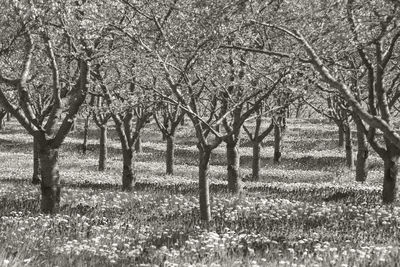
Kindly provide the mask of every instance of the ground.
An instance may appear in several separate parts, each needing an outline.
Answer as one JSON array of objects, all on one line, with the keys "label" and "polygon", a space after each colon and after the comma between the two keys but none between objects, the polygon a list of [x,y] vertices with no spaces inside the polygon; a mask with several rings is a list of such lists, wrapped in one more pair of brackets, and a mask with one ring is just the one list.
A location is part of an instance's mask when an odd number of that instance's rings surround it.
[{"label": "ground", "polygon": [[[32,173],[32,140],[15,121],[7,122],[7,130],[0,135],[0,266],[200,266],[366,266],[395,266],[400,256],[399,248],[400,210],[398,206],[381,206],[381,191],[382,163],[375,155],[371,156],[368,183],[360,184],[354,183],[354,172],[345,169],[344,152],[336,147],[337,140],[336,127],[324,121],[290,120],[284,142],[282,164],[272,164],[272,136],[263,143],[261,181],[257,183],[245,182],[245,193],[235,197],[226,192],[225,152],[223,145],[213,153],[211,172],[212,222],[205,224],[199,220],[197,193],[197,155],[196,140],[189,124],[179,129],[177,141],[176,175],[164,176],[165,145],[154,124],[147,127],[143,135],[144,152],[137,155],[137,168],[138,182],[135,192],[121,192],[119,187],[122,167],[118,141],[114,132],[110,132],[108,169],[103,173],[97,172],[98,132],[94,125],[89,129],[89,152],[84,156],[78,151],[82,140],[81,126],[67,138],[60,155],[61,173],[63,185],[60,214],[52,216],[39,214],[39,188],[29,184]],[[241,176],[246,177],[251,173],[251,147],[244,137],[241,148],[242,168]]]}]

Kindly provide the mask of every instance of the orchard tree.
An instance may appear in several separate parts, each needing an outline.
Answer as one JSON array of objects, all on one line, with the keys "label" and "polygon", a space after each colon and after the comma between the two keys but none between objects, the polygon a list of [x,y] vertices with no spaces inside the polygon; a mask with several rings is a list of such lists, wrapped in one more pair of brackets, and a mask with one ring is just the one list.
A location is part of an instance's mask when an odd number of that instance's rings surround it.
[{"label": "orchard tree", "polygon": [[[255,22],[260,27],[264,27],[284,34],[283,41],[288,43],[292,48],[297,45],[296,54],[290,54],[289,56],[300,58],[311,66],[319,75],[321,82],[338,91],[362,121],[365,134],[370,145],[384,161],[383,198],[383,203],[391,203],[397,200],[397,181],[400,152],[400,137],[397,133],[392,121],[392,111],[389,104],[389,90],[393,71],[397,71],[395,67],[398,63],[400,30],[398,26],[399,12],[398,6],[389,1],[375,1],[365,2],[350,0],[345,3],[340,1],[328,8],[322,7],[320,3],[316,3],[312,6],[307,2],[301,2],[302,6],[298,6],[297,15],[301,12],[301,18],[308,18],[302,23],[299,18],[289,22],[289,18],[276,20],[278,24],[272,24],[267,21],[263,22],[259,21]],[[353,51],[357,56],[357,60],[362,63],[362,67],[367,73],[363,81],[362,95],[367,95],[367,105],[360,103],[347,80],[342,78],[338,68],[327,67],[333,61],[337,63],[334,56],[339,55],[344,52]],[[377,130],[383,133],[384,144],[377,142]],[[294,7],[283,6],[287,11]],[[319,32],[312,31],[319,25]],[[347,48],[343,50],[343,44],[347,44]]]},{"label": "orchard tree", "polygon": [[[16,97],[12,98],[7,97],[5,90],[0,90],[0,104],[15,117],[18,121],[37,141],[40,161],[41,185],[41,210],[45,213],[54,213],[59,210],[61,189],[59,171],[59,149],[66,137],[81,106],[84,102],[90,86],[90,75],[92,62],[101,56],[101,42],[105,37],[107,32],[102,21],[106,13],[100,15],[97,10],[106,10],[111,13],[110,9],[104,9],[105,2],[99,1],[88,3],[78,4],[74,1],[46,3],[20,0],[22,1],[5,1],[1,3],[4,14],[1,25],[2,39],[16,40],[7,52],[2,54],[0,60],[2,71],[0,78],[0,82],[15,93]],[[42,122],[33,110],[35,106],[30,84],[38,78],[31,74],[42,68],[40,78],[47,80],[51,102],[49,114]],[[38,66],[39,60],[46,58],[46,66]]]},{"label": "orchard tree", "polygon": [[[323,87],[319,85],[312,104],[311,100],[306,103],[311,107],[318,113],[322,115],[335,123],[338,127],[338,132],[339,140],[338,145],[340,148],[345,147],[346,163],[346,167],[350,169],[354,169],[353,148],[351,128],[351,118],[352,112],[348,106],[346,101],[339,95],[335,92],[331,92],[327,89],[321,88]],[[365,134],[362,132],[363,136]]]},{"label": "orchard tree", "polygon": [[103,172],[106,168],[106,166],[108,151],[107,145],[108,141],[107,133],[108,131],[108,122],[111,117],[110,113],[107,109],[104,102],[104,98],[101,96],[94,96],[94,105],[92,113],[93,115],[93,119],[100,131],[99,144],[99,159],[98,170]]},{"label": "orchard tree", "polygon": [[[95,79],[108,107],[108,111],[115,124],[116,131],[120,140],[123,159],[122,190],[127,191],[132,190],[136,182],[135,159],[134,160],[135,153],[134,146],[138,139],[141,131],[148,122],[153,113],[152,110],[152,105],[147,94],[143,89],[136,85],[136,77],[130,75],[135,75],[135,68],[133,74],[123,70],[123,67],[115,68],[119,71],[112,71],[114,68],[104,64],[98,64],[94,69],[92,74]],[[119,82],[114,81],[119,80]]]},{"label": "orchard tree", "polygon": [[155,121],[163,136],[163,139],[167,141],[166,154],[166,174],[172,175],[174,173],[175,151],[175,139],[176,131],[184,117],[185,113],[183,109],[178,105],[176,105],[162,99],[162,100],[156,102],[153,117]]}]

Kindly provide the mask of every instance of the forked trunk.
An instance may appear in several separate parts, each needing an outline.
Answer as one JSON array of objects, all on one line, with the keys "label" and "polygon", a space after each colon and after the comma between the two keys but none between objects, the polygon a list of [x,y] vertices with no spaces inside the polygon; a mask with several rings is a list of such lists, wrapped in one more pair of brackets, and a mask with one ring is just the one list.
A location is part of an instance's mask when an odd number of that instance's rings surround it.
[{"label": "forked trunk", "polygon": [[252,168],[252,181],[259,181],[260,163],[260,144],[258,141],[254,140],[252,142],[253,149]]},{"label": "forked trunk", "polygon": [[38,141],[36,137],[33,137],[33,169],[32,184],[40,184],[41,181],[40,176],[40,160],[39,145]]},{"label": "forked trunk", "polygon": [[211,150],[207,149],[199,148],[199,194],[200,214],[201,220],[207,221],[211,220],[210,197],[209,186],[209,180],[208,176],[209,170],[209,163],[211,155]]},{"label": "forked trunk", "polygon": [[166,136],[167,141],[166,158],[166,174],[168,174],[172,175],[174,172],[174,163],[175,145],[175,138],[173,135],[170,135]]},{"label": "forked trunk", "polygon": [[282,134],[282,129],[278,122],[276,123],[274,127],[274,160],[273,158],[274,163],[280,163],[281,161],[281,157],[282,153],[281,152]]},{"label": "forked trunk", "polygon": [[384,161],[384,172],[383,193],[382,192],[383,203],[389,204],[387,203],[393,203],[397,198],[397,178],[399,167],[399,155],[388,156]]},{"label": "forked trunk", "polygon": [[123,157],[123,164],[122,185],[122,190],[125,191],[129,191],[133,189],[134,184],[136,180],[134,169],[134,167],[133,152],[131,148],[122,151]]},{"label": "forked trunk", "polygon": [[139,133],[135,142],[135,152],[138,153],[142,153],[143,151],[142,146],[142,142],[141,133]]},{"label": "forked trunk", "polygon": [[354,170],[354,163],[353,152],[353,148],[352,139],[351,130],[350,126],[346,126],[345,129],[345,143],[346,163],[346,167],[352,170],[353,168]]},{"label": "forked trunk", "polygon": [[233,143],[228,142],[226,146],[227,163],[228,185],[228,191],[234,194],[239,194],[242,189],[242,187],[240,175],[240,156],[237,142],[233,142]]},{"label": "forked trunk", "polygon": [[361,182],[365,182],[368,175],[368,156],[369,152],[366,139],[362,127],[362,125],[358,124],[363,122],[359,121],[355,118],[357,129],[357,145],[358,149],[357,153],[356,172],[356,181]]},{"label": "forked trunk", "polygon": [[41,171],[41,191],[42,195],[41,204],[41,211],[47,214],[51,213],[51,214],[59,212],[60,200],[60,190],[61,190],[59,173],[58,156],[58,149],[50,147],[49,145],[43,142],[39,142],[39,151]]},{"label": "forked trunk", "polygon": [[98,170],[100,171],[104,171],[106,167],[107,153],[107,127],[108,126],[104,125],[100,127],[100,140],[99,147],[100,145],[99,152],[99,163]]}]

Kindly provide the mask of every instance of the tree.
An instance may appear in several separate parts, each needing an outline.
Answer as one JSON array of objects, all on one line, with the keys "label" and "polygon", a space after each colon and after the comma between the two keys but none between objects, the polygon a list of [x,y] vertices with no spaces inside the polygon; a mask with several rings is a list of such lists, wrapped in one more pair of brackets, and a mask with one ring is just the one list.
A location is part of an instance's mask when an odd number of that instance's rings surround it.
[{"label": "tree", "polygon": [[107,136],[108,126],[108,122],[111,117],[111,115],[104,106],[104,102],[103,97],[99,96],[96,96],[94,102],[96,103],[94,108],[96,108],[92,111],[93,117],[93,119],[95,123],[100,130],[99,147],[99,159],[98,170],[103,172],[106,168],[107,154],[107,146],[108,140]]},{"label": "tree", "polygon": [[[318,88],[314,98],[314,102],[326,102],[318,106],[310,101],[305,102],[317,112],[335,123],[338,127],[339,139],[338,145],[341,149],[344,145],[345,150],[346,166],[349,170],[354,168],[353,149],[351,126],[350,122],[352,113],[345,100],[339,95],[334,92],[330,92],[328,89],[324,88],[320,85],[316,85]],[[363,136],[365,134],[362,132]]]},{"label": "tree", "polygon": [[[133,189],[136,181],[136,177],[134,163],[134,146],[137,141],[141,131],[148,122],[152,114],[152,104],[147,97],[146,92],[136,86],[135,76],[129,80],[119,76],[119,80],[126,81],[122,83],[114,83],[115,77],[106,65],[102,65],[98,64],[94,69],[92,74],[97,81],[109,109],[110,115],[114,121],[116,130],[120,140],[123,159],[122,190],[129,191]],[[123,72],[118,70],[118,73]]]},{"label": "tree", "polygon": [[264,110],[262,102],[261,107],[256,111],[255,126],[253,133],[250,130],[246,125],[242,125],[249,138],[252,144],[252,172],[251,181],[259,181],[260,177],[259,172],[260,174],[260,156],[261,144],[264,139],[271,133],[274,128],[274,122],[272,121],[266,129],[262,130],[262,126],[264,122]]},{"label": "tree", "polygon": [[162,133],[163,139],[167,141],[166,154],[166,174],[172,175],[174,172],[174,167],[175,141],[175,137],[176,131],[181,122],[185,116],[185,112],[177,105],[172,104],[161,100],[157,105],[154,112],[153,117],[158,127]]},{"label": "tree", "polygon": [[[0,75],[0,82],[15,93],[16,98],[9,98],[4,90],[0,90],[0,104],[16,118],[19,122],[34,138],[37,143],[40,162],[41,184],[41,210],[45,213],[55,213],[59,210],[61,189],[59,171],[59,149],[70,130],[76,116],[87,95],[90,85],[91,62],[100,57],[101,42],[108,30],[99,30],[99,25],[93,19],[98,17],[91,12],[96,12],[103,2],[77,4],[73,3],[56,2],[49,6],[45,3],[36,3],[22,0],[2,3],[6,22],[2,23],[2,40],[16,40],[10,46],[6,53],[1,54],[1,64],[4,72]],[[40,69],[40,78],[47,81],[51,103],[48,108],[49,114],[43,121],[34,113],[35,105],[29,85],[38,78],[31,73]],[[45,65],[39,65],[40,59],[45,59]]]},{"label": "tree", "polygon": [[[314,32],[309,32],[306,26],[302,29],[289,23],[284,26],[268,23],[258,23],[258,25],[279,31],[299,45],[299,52],[303,51],[302,58],[304,62],[310,64],[319,75],[322,82],[339,92],[353,110],[363,122],[362,128],[370,145],[384,161],[384,173],[382,198],[384,203],[393,203],[397,197],[397,180],[400,152],[400,137],[396,132],[392,122],[392,111],[389,104],[389,84],[388,79],[391,75],[391,71],[396,64],[396,58],[399,52],[397,43],[400,36],[400,30],[396,25],[400,10],[391,2],[374,1],[367,3],[350,0],[346,4],[340,3],[333,9],[321,9],[313,10],[314,14],[308,19],[312,20],[317,16],[319,20],[314,23],[330,20],[329,26],[322,37]],[[349,45],[348,49],[357,55],[357,60],[362,63],[364,70],[368,73],[363,81],[366,86],[362,93],[366,95],[368,100],[366,106],[359,102],[350,85],[343,80],[335,68],[328,68],[327,64],[333,61],[326,57],[333,56],[337,46],[335,47],[338,41],[346,41]],[[318,41],[331,37],[330,47],[322,46],[317,46]],[[383,133],[384,147],[377,140],[377,129]],[[346,20],[336,20],[338,16],[325,15],[330,12],[339,12]],[[307,35],[313,35],[318,37],[317,41],[311,42]],[[367,23],[363,23],[366,17],[370,18]]]}]

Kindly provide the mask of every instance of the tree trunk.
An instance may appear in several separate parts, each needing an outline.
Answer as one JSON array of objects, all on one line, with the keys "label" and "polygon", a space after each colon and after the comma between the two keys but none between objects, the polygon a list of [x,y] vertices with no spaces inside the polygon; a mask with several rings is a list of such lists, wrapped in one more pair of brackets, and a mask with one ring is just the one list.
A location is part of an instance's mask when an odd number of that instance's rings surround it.
[{"label": "tree trunk", "polygon": [[358,149],[357,153],[356,172],[356,181],[361,182],[365,182],[368,175],[368,155],[369,153],[367,143],[364,132],[363,133],[362,125],[359,124],[363,122],[358,118],[358,119],[354,117],[355,119],[356,124],[357,128],[357,145]]},{"label": "tree trunk", "polygon": [[51,213],[51,214],[59,212],[60,200],[60,193],[61,189],[59,173],[59,167],[58,163],[59,159],[58,154],[58,148],[52,148],[47,144],[43,142],[39,142],[39,152],[41,171],[41,179],[42,177],[41,186],[42,197],[41,202],[41,211],[46,214]]},{"label": "tree trunk", "polygon": [[399,167],[399,154],[390,153],[390,150],[384,160],[384,177],[382,197],[383,199],[383,203],[388,204],[395,202],[397,199],[397,178]]},{"label": "tree trunk", "polygon": [[87,116],[87,118],[85,120],[83,136],[82,153],[85,154],[86,154],[87,150],[88,134],[89,124],[89,120],[90,116]]},{"label": "tree trunk", "polygon": [[346,163],[346,167],[350,169],[350,170],[354,169],[353,147],[352,138],[351,129],[349,125],[348,125],[344,127],[345,135],[345,145]]},{"label": "tree trunk", "polygon": [[123,165],[122,186],[122,190],[124,191],[128,191],[132,190],[135,182],[136,181],[135,176],[134,169],[133,152],[131,148],[130,148],[123,150],[122,155],[123,153]]},{"label": "tree trunk", "polygon": [[274,163],[280,163],[281,161],[281,150],[282,134],[282,130],[280,124],[279,126],[279,122],[276,122],[274,128]]},{"label": "tree trunk", "polygon": [[[166,129],[169,129],[169,121],[168,116],[164,116],[163,119],[163,125],[166,130],[167,133],[169,131]],[[167,136],[165,132],[163,130],[162,133],[162,139],[164,142],[167,138]]]},{"label": "tree trunk", "polygon": [[174,162],[175,144],[175,136],[171,135],[169,135],[165,138],[167,138],[166,160],[166,174],[172,175],[174,172]]},{"label": "tree trunk", "polygon": [[104,171],[106,167],[107,153],[107,125],[104,125],[100,127],[100,140],[99,147],[100,145],[99,158],[99,163],[98,170],[100,171]]},{"label": "tree trunk", "polygon": [[5,120],[4,119],[0,119],[0,131],[4,131],[5,129]]},{"label": "tree trunk", "polygon": [[237,142],[227,142],[226,147],[227,163],[228,185],[228,189],[231,193],[236,194],[240,193],[242,189],[242,187],[240,175],[240,156]]},{"label": "tree trunk", "polygon": [[210,197],[209,186],[209,180],[208,176],[209,170],[209,163],[211,156],[211,150],[199,147],[199,194],[200,214],[201,220],[207,221],[211,220]]},{"label": "tree trunk", "polygon": [[180,123],[182,127],[183,126],[186,124],[185,117],[186,116],[183,116]]},{"label": "tree trunk", "polygon": [[70,133],[74,133],[76,130],[76,118],[74,118],[73,122],[70,129]]},{"label": "tree trunk", "polygon": [[344,126],[341,124],[339,124],[338,127],[338,138],[339,136],[338,147],[340,148],[344,148],[345,144],[344,143],[345,134],[344,130]]},{"label": "tree trunk", "polygon": [[295,114],[296,118],[297,119],[301,118],[302,109],[303,105],[299,104],[298,103],[296,110],[296,116]]},{"label": "tree trunk", "polygon": [[137,153],[141,153],[143,152],[142,143],[141,133],[139,133],[136,140],[135,145],[135,152]]},{"label": "tree trunk", "polygon": [[5,129],[5,118],[8,113],[6,112],[1,112],[0,115],[0,131],[6,130]]},{"label": "tree trunk", "polygon": [[10,122],[11,120],[11,115],[8,111],[6,117],[7,122]]},{"label": "tree trunk", "polygon": [[260,142],[256,141],[258,140],[254,140],[252,141],[253,149],[252,168],[252,181],[259,181],[260,163]]},{"label": "tree trunk", "polygon": [[34,185],[40,184],[41,181],[40,176],[40,159],[39,144],[37,138],[38,137],[33,137],[33,169],[32,184],[36,184]]}]

